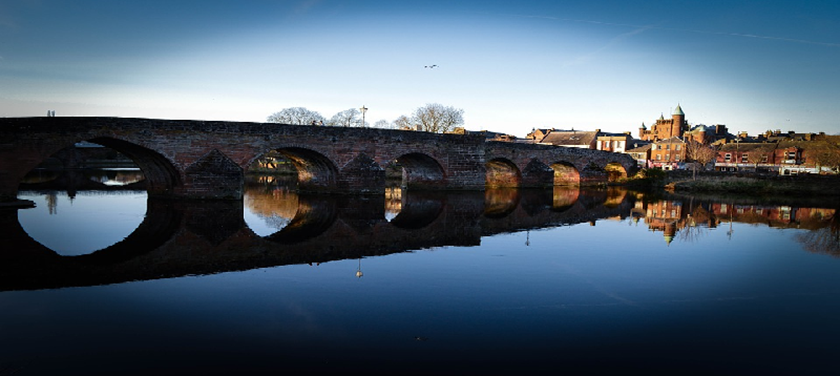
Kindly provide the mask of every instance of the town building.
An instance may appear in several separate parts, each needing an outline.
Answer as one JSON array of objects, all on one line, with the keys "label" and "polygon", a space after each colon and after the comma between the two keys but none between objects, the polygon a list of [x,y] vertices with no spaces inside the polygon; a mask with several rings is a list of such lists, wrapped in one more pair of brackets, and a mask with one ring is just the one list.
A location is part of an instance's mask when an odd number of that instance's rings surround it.
[{"label": "town building", "polygon": [[722,145],[718,150],[715,162],[715,170],[720,171],[750,171],[763,172],[778,171],[776,151],[776,143],[747,143],[735,142]]},{"label": "town building", "polygon": [[678,136],[674,136],[666,139],[660,140],[653,143],[650,153],[650,158],[648,163],[648,167],[660,168],[666,170],[673,170],[679,168],[680,165],[685,163],[686,159],[686,142]]},{"label": "town building", "polygon": [[596,149],[597,138],[601,133],[600,128],[593,131],[561,130],[553,129],[536,143],[568,147],[590,149]]},{"label": "town building", "polygon": [[624,153],[629,149],[633,148],[633,139],[629,131],[622,133],[602,133],[597,136],[596,143],[596,149],[599,150],[620,153]]},{"label": "town building", "polygon": [[642,125],[639,129],[639,139],[647,141],[656,141],[674,137],[682,137],[683,133],[688,130],[688,125],[685,119],[685,115],[679,104],[674,111],[670,119],[666,119],[663,114],[648,130],[643,122]]},{"label": "town building", "polygon": [[[737,138],[734,142],[721,145],[717,152],[715,169],[719,171],[736,171],[777,173],[781,175],[812,174],[836,174],[840,165],[840,145],[836,140],[830,141],[834,136],[830,136],[810,134],[791,134],[766,134],[754,139],[745,136]],[[787,135],[792,137],[783,137]]]},{"label": "town building", "polygon": [[537,143],[541,142],[543,138],[549,134],[550,132],[556,130],[553,128],[534,128],[531,132],[526,135],[526,139]]},{"label": "town building", "polygon": [[624,152],[628,154],[636,160],[639,167],[648,167],[648,162],[650,159],[651,154],[652,144],[646,144],[641,146],[633,148]]}]

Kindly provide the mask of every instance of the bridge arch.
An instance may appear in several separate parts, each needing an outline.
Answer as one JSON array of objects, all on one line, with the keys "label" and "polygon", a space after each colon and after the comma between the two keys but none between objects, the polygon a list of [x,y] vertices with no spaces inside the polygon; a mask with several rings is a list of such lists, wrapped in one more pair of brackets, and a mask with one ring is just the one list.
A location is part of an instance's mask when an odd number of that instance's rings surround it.
[{"label": "bridge arch", "polygon": [[626,179],[628,176],[627,170],[621,163],[617,162],[611,162],[606,164],[604,169],[607,172],[608,182],[616,182],[622,179]]},{"label": "bridge arch", "polygon": [[504,158],[496,158],[487,161],[485,165],[486,169],[486,173],[485,186],[491,188],[516,187],[520,187],[522,176],[520,169],[511,161]]},{"label": "bridge arch", "polygon": [[101,145],[115,150],[119,152],[133,160],[143,172],[146,182],[147,190],[150,196],[170,196],[176,188],[182,185],[181,175],[170,161],[163,155],[155,151],[140,145],[126,141],[108,137],[98,137],[86,141]]},{"label": "bridge arch", "polygon": [[581,181],[579,170],[571,163],[563,161],[552,163],[550,166],[554,172],[554,186],[579,186]]},{"label": "bridge arch", "polygon": [[392,162],[390,168],[394,169],[401,170],[401,186],[410,189],[440,189],[446,187],[447,177],[444,169],[440,163],[435,159],[425,154],[419,153],[409,153],[401,156]]},{"label": "bridge arch", "polygon": [[301,191],[321,191],[330,190],[336,188],[337,178],[339,174],[338,169],[333,161],[325,155],[314,150],[300,147],[282,147],[274,150],[277,155],[291,163],[295,170],[297,178],[297,189]]},{"label": "bridge arch", "polygon": [[[168,158],[153,150],[138,144],[110,137],[95,137],[79,140],[68,140],[66,144],[58,145],[58,149],[53,151],[47,151],[37,163],[45,162],[53,156],[59,155],[67,160],[75,158],[67,150],[78,142],[85,141],[103,146],[119,152],[133,161],[142,172],[146,189],[150,197],[169,196],[178,186],[182,185],[181,175]],[[76,162],[72,161],[63,161],[64,167],[74,167]],[[33,166],[25,172],[31,171],[38,166]],[[18,184],[25,182],[23,177]]]}]

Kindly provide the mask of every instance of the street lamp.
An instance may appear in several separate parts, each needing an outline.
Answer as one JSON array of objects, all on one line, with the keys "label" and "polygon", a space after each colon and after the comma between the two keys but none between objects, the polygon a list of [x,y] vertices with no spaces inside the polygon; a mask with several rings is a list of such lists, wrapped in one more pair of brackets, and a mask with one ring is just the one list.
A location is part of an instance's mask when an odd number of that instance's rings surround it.
[{"label": "street lamp", "polygon": [[368,109],[363,105],[360,109],[360,110],[362,114],[363,121],[362,122],[362,127],[364,127],[366,126],[365,119],[365,114]]}]

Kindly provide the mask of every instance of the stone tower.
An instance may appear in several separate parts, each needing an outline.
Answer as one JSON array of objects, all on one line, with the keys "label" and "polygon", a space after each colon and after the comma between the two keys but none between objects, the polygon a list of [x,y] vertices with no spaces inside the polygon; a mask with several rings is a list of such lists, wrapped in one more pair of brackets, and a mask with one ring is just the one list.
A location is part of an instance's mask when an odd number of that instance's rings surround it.
[{"label": "stone tower", "polygon": [[682,107],[678,104],[672,115],[672,121],[670,133],[669,137],[681,137],[686,125],[685,119],[685,115],[681,108]]},{"label": "stone tower", "polygon": [[683,133],[687,130],[687,124],[685,120],[685,115],[680,106],[679,103],[672,115],[672,119],[666,119],[663,113],[648,130],[643,124],[639,129],[639,138],[646,141],[656,141],[674,137],[682,137]]}]

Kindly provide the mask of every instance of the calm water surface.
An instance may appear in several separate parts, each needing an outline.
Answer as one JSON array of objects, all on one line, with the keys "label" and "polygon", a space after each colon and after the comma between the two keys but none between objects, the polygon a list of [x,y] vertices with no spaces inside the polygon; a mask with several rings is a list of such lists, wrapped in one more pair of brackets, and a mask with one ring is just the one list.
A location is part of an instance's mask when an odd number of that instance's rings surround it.
[{"label": "calm water surface", "polygon": [[840,260],[838,256],[838,222],[831,207],[645,195],[623,191],[502,191],[477,194],[417,194],[392,190],[386,198],[305,197],[281,189],[252,187],[243,203],[232,207],[148,201],[144,191],[76,192],[72,201],[66,193],[21,192],[21,197],[35,201],[37,208],[3,211],[5,237],[0,298],[0,374],[212,374],[330,372],[378,374],[610,374],[640,371],[652,374],[830,374],[836,369],[836,338],[840,337]]}]

